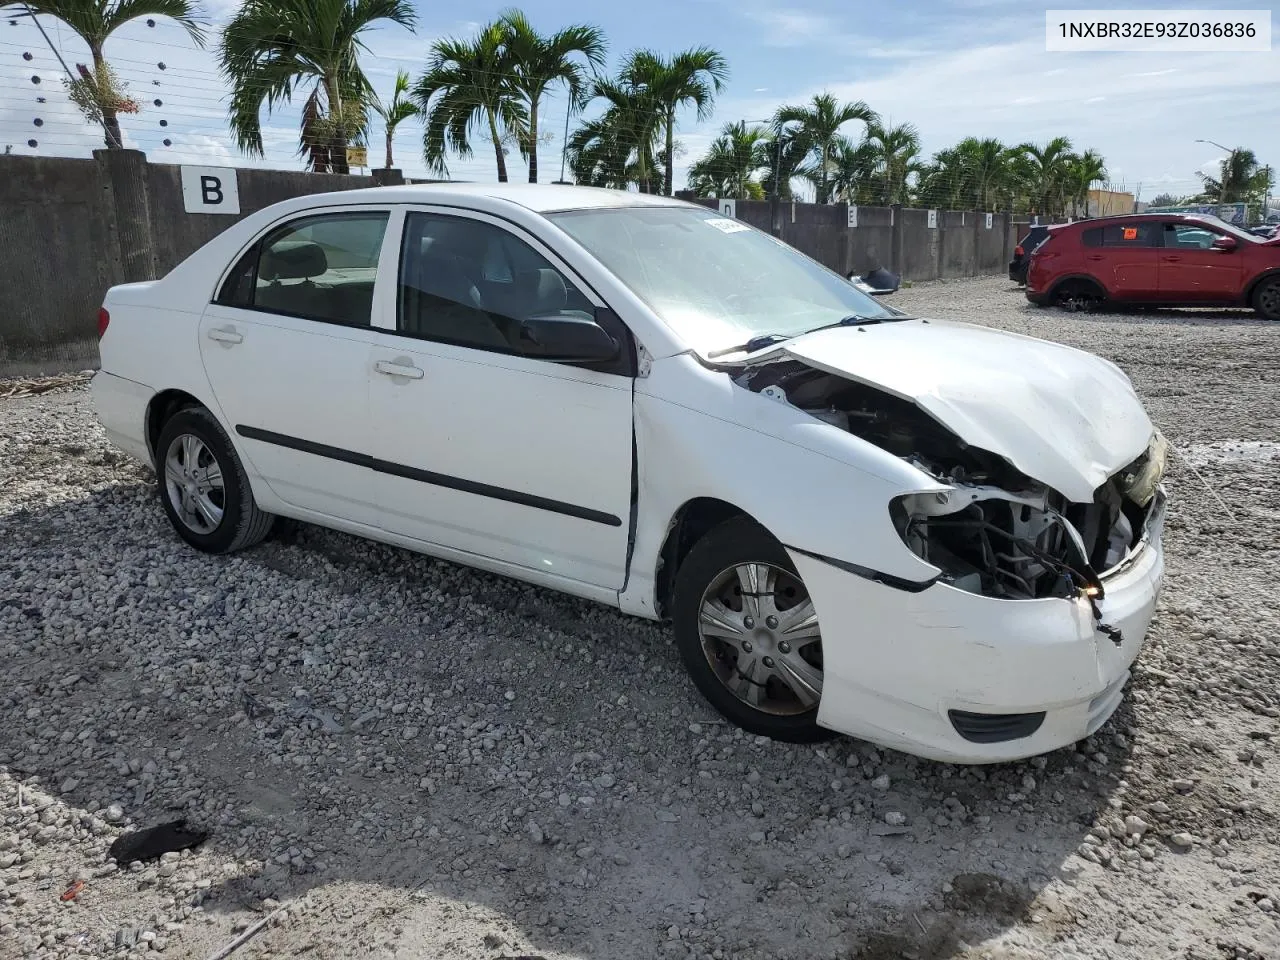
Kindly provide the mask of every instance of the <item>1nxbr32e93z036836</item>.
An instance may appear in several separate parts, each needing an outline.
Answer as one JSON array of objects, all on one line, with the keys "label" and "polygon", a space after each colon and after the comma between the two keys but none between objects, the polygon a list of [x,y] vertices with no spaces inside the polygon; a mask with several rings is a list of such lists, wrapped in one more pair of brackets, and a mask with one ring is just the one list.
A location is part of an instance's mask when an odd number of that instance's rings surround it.
[{"label": "1nxbr32e93z036836", "polygon": [[313,522],[611,604],[638,616],[668,620],[696,687],[727,717],[752,732],[801,742],[839,731],[927,757],[984,763],[1040,753],[1084,738],[1115,710],[1161,589],[1164,445],[1123,373],[1110,363],[1069,347],[965,325],[909,317],[769,236],[712,210],[666,198],[560,185],[418,185],[292,199],[245,218],[158,280],[109,290],[94,395],[99,417],[115,443],[157,468],[161,503],[179,536],[199,549],[222,554],[260,541],[277,515]]}]

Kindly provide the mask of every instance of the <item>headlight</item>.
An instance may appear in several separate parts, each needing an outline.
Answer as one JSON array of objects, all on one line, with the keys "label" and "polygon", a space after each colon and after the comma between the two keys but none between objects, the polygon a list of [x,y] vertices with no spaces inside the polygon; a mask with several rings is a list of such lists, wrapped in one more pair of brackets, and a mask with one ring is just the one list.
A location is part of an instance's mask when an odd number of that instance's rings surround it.
[{"label": "headlight", "polygon": [[1141,507],[1145,507],[1150,503],[1166,470],[1169,452],[1169,442],[1157,428],[1147,451],[1118,480],[1123,493]]}]

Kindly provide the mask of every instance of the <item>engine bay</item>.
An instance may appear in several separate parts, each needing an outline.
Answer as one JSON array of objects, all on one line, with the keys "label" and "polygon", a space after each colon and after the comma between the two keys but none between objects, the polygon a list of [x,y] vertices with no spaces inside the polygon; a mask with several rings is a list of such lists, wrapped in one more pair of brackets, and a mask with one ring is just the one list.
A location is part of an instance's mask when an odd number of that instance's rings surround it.
[{"label": "engine bay", "polygon": [[909,401],[791,359],[746,367],[734,379],[740,386],[803,410],[815,418],[849,432],[902,459],[951,488],[945,491],[905,495],[890,502],[890,518],[911,552],[942,571],[942,580],[959,589],[993,598],[1016,599],[1087,596],[1095,600],[1103,595],[1101,576],[1121,564],[1141,545],[1165,463],[1167,445],[1158,431],[1150,449],[1098,487],[1091,503],[1076,503],[1019,471],[1003,457],[970,445]]}]

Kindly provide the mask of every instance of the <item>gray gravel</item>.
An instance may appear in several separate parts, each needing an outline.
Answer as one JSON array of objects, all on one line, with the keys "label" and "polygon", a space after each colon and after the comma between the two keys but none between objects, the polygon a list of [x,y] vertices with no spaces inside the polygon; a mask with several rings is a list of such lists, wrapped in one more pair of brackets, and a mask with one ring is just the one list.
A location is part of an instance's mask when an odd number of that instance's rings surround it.
[{"label": "gray gravel", "polygon": [[[1169,584],[1125,707],[1087,743],[1024,763],[973,769],[923,762],[847,739],[807,748],[756,740],[719,721],[692,691],[664,630],[579,601],[310,526],[287,525],[260,547],[232,558],[206,558],[181,545],[162,518],[150,472],[108,448],[81,387],[0,404],[0,957],[209,955],[267,914],[286,908],[235,956],[494,958],[516,956],[630,958],[1249,958],[1280,957],[1280,762],[1280,604],[1279,327],[1230,313],[1068,314],[1030,309],[1006,280],[931,283],[899,292],[892,302],[926,314],[972,320],[1085,346],[1128,370],[1180,454],[1170,475]],[[182,816],[212,831],[204,847],[151,865],[117,870],[105,850],[123,831]],[[58,899],[76,878],[86,882],[73,901]]]}]

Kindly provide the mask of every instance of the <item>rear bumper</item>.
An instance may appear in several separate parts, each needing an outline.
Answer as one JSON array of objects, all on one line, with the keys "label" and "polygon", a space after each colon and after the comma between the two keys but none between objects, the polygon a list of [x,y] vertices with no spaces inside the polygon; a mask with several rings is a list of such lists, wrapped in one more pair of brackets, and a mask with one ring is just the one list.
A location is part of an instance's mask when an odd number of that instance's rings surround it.
[{"label": "rear bumper", "polygon": [[1012,260],[1008,265],[1008,275],[1010,280],[1023,285],[1026,281],[1027,264],[1017,260]]},{"label": "rear bumper", "polygon": [[152,465],[151,453],[146,438],[146,418],[148,405],[156,393],[153,389],[142,384],[99,370],[93,377],[90,385],[96,414],[109,440],[120,449],[144,463]]},{"label": "rear bumper", "polygon": [[[915,594],[859,577],[803,554],[791,554],[817,609],[823,636],[824,683],[818,722],[831,729],[929,759],[963,763],[988,763],[1026,758],[1075,743],[1097,730],[1119,706],[1132,664],[1144,642],[1163,580],[1164,563],[1160,537],[1163,509],[1151,521],[1145,546],[1129,562],[1104,580],[1106,596],[1099,604],[1104,622],[1122,632],[1120,644],[1099,632],[1087,599],[1005,600],[971,594],[939,582]],[[950,711],[984,715],[1045,714],[1028,734],[996,742],[972,742],[953,725]]]}]

